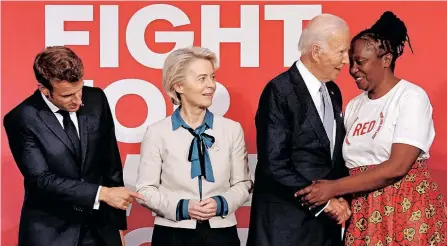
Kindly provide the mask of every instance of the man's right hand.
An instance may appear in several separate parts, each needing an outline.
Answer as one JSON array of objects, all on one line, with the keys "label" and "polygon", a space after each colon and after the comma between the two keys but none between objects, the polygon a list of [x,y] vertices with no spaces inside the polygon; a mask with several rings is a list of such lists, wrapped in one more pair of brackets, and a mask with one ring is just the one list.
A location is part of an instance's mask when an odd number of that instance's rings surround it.
[{"label": "man's right hand", "polygon": [[347,202],[347,201],[342,198],[335,198],[331,199],[329,204],[324,210],[324,212],[328,214],[330,216],[340,224],[344,223],[346,221],[350,218],[351,214],[351,211]]},{"label": "man's right hand", "polygon": [[129,204],[133,202],[134,198],[137,198],[144,201],[146,200],[145,197],[140,194],[136,192],[133,192],[129,190],[125,187],[101,187],[100,193],[99,196],[99,200],[106,203],[111,206],[118,209],[126,210]]}]

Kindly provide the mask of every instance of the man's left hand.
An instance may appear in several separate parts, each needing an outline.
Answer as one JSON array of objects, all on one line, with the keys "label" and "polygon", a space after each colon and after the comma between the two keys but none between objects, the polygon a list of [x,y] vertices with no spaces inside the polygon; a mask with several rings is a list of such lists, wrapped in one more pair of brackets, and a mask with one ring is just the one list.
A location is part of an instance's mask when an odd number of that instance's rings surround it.
[{"label": "man's left hand", "polygon": [[313,182],[313,184],[303,189],[296,192],[294,197],[301,197],[301,201],[312,208],[322,205],[326,203],[331,199],[335,197],[335,193],[334,189],[335,189],[334,181],[328,180],[319,180]]}]

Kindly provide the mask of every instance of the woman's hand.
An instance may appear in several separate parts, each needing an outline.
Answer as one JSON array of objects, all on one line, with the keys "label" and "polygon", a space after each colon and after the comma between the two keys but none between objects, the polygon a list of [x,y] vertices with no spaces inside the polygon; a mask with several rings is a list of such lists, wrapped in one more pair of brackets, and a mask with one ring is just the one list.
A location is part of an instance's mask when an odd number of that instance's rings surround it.
[{"label": "woman's hand", "polygon": [[295,193],[295,197],[299,197],[302,196],[301,201],[312,208],[322,205],[326,203],[331,199],[335,197],[335,182],[330,180],[320,180],[312,182],[313,184]]},{"label": "woman's hand", "polygon": [[197,220],[202,221],[208,220],[216,215],[217,205],[216,201],[212,198],[208,198],[208,199],[202,201],[190,200],[188,206],[188,212],[190,217]]}]

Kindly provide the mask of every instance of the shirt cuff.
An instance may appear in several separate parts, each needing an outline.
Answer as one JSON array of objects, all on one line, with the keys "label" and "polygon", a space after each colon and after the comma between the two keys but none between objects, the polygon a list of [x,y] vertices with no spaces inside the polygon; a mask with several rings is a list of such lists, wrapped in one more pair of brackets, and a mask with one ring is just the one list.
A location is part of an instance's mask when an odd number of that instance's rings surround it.
[{"label": "shirt cuff", "polygon": [[176,221],[185,220],[189,219],[188,207],[189,203],[189,199],[181,199],[178,203],[176,211]]},{"label": "shirt cuff", "polygon": [[315,217],[319,216],[320,213],[321,215],[321,211],[322,213],[327,206],[328,208],[328,206],[330,202],[330,199],[326,204],[320,211],[315,214]]},{"label": "shirt cuff", "polygon": [[95,210],[99,210],[100,203],[99,200],[99,196],[101,188],[101,186],[99,186],[97,192],[95,199],[95,202],[93,208]]},{"label": "shirt cuff", "polygon": [[216,216],[220,216],[223,217],[227,215],[228,213],[228,204],[226,200],[223,196],[213,196],[215,197],[211,197],[216,201],[217,205]]}]

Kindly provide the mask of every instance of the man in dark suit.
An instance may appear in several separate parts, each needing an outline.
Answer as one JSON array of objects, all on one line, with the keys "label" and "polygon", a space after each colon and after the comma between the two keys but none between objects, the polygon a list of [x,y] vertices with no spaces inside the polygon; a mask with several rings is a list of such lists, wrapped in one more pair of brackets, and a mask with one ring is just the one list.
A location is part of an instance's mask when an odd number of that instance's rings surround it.
[{"label": "man in dark suit", "polygon": [[123,183],[122,165],[115,135],[113,118],[104,92],[100,88],[83,87],[83,65],[81,59],[71,50],[65,47],[49,47],[37,55],[33,67],[38,84],[38,90],[4,116],[4,125],[13,157],[24,177],[25,196],[21,214],[19,232],[19,246],[122,246],[122,231],[127,227],[125,210],[135,197],[145,199],[137,194],[126,189]]},{"label": "man in dark suit", "polygon": [[302,56],[289,70],[280,74],[267,84],[261,95],[256,116],[258,161],[256,169],[248,240],[247,245],[259,246],[268,245],[294,246],[310,245],[315,246],[342,245],[342,238],[341,224],[351,216],[348,204],[343,198],[333,199],[326,204],[318,207],[310,207],[294,196],[295,192],[319,179],[335,179],[348,175],[341,153],[345,132],[342,115],[342,98],[339,88],[334,82],[343,66],[349,62],[348,53],[350,36],[348,27],[342,19],[328,14],[323,14],[312,19],[303,31],[298,45]]}]

